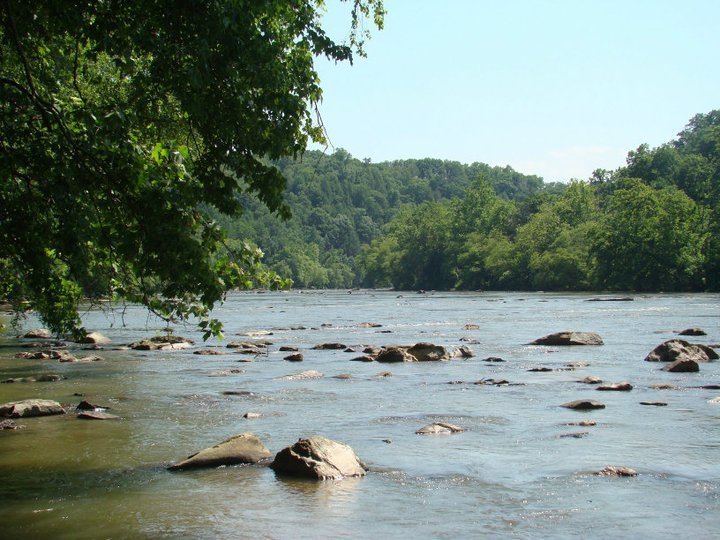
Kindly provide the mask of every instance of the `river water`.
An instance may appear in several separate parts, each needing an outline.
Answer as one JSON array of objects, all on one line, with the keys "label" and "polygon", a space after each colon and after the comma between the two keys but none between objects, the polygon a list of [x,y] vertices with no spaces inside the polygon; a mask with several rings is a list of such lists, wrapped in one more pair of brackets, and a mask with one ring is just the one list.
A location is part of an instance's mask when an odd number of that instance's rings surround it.
[{"label": "river water", "polygon": [[[200,356],[187,351],[145,352],[110,348],[162,332],[163,325],[138,307],[84,313],[85,326],[111,337],[99,363],[64,363],[14,358],[20,343],[7,327],[0,343],[0,379],[58,372],[68,378],[61,382],[0,384],[0,402],[46,397],[74,407],[81,399],[109,407],[120,421],[80,421],[72,415],[17,420],[25,429],[0,432],[0,538],[314,538],[599,538],[620,537],[653,538],[717,538],[720,522],[720,404],[710,402],[720,391],[693,387],[720,383],[720,362],[701,365],[700,373],[676,374],[659,371],[660,365],[642,361],[650,350],[686,327],[702,327],[709,335],[687,340],[708,344],[720,344],[720,295],[639,295],[629,302],[590,302],[590,295],[525,293],[399,293],[386,291],[289,292],[233,294],[217,313],[226,325],[226,340],[203,343],[193,327],[175,328],[175,333],[196,339],[199,347],[225,348],[227,341],[257,339],[235,335],[260,330],[271,332],[267,354]],[[316,482],[278,477],[268,468],[241,466],[181,472],[167,472],[166,465],[245,430],[257,434],[273,453],[309,435],[321,435],[349,444],[371,469],[365,478]],[[386,365],[351,361],[366,345],[413,344],[421,341],[450,346],[468,345],[476,356],[452,361]],[[526,345],[538,337],[561,330],[598,331],[606,344],[595,347],[542,347]],[[594,386],[574,382],[591,375],[609,382],[629,381],[635,388],[629,392],[597,392]],[[421,437],[414,431],[437,420],[464,426],[465,433]],[[588,397],[606,403],[606,409],[580,413],[560,407],[564,402]],[[631,467],[640,474],[631,478],[600,477],[592,474],[608,464]],[[283,345],[296,345],[305,356],[303,363],[284,362]],[[312,350],[313,345],[340,341],[359,352]],[[307,369],[321,371],[323,378],[294,381],[285,377]],[[471,384],[483,378],[505,379],[516,384],[501,386]],[[597,421],[591,428],[566,425],[581,420]],[[590,364],[570,371],[563,368],[574,361]],[[671,383],[676,389],[653,389],[656,383]],[[663,401],[667,406],[645,406],[641,401]],[[246,412],[260,413],[260,419],[244,419]],[[24,323],[25,330],[38,325],[32,318]],[[485,362],[488,357],[501,357],[505,362]],[[561,435],[588,432],[580,439]],[[539,367],[553,368],[546,372],[527,371]],[[363,328],[364,321],[383,326]],[[217,376],[228,369],[243,372]]]}]

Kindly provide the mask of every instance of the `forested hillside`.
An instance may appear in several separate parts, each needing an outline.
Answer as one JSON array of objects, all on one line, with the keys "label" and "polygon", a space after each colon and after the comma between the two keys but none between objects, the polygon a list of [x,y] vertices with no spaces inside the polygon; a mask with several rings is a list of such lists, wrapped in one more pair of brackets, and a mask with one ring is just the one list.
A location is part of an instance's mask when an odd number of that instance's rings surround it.
[{"label": "forested hillside", "polygon": [[283,223],[249,199],[244,202],[247,210],[241,219],[222,223],[235,239],[248,239],[263,249],[267,266],[292,279],[296,287],[394,287],[400,289],[496,289],[685,291],[718,290],[720,269],[720,110],[695,116],[677,138],[655,149],[644,145],[628,153],[627,164],[615,171],[597,170],[589,180],[547,185],[537,176],[525,176],[511,169],[430,159],[397,161],[376,164],[356,159],[341,149],[330,155],[308,151],[300,161],[284,160],[276,164],[288,180],[287,200],[294,217]]},{"label": "forested hillside", "polygon": [[403,209],[414,208],[425,203],[445,203],[462,198],[477,178],[486,178],[501,199],[521,202],[543,193],[557,193],[565,189],[564,185],[545,185],[540,177],[520,174],[509,167],[501,168],[479,163],[467,165],[456,162],[431,159],[395,161],[376,164],[356,159],[340,148],[330,155],[315,150],[305,153],[301,160],[282,160],[275,163],[288,181],[286,200],[294,215],[290,221],[283,221],[270,214],[265,207],[248,197],[243,202],[247,210],[241,219],[231,220],[215,216],[229,232],[231,238],[250,241],[263,249],[265,263],[280,274],[289,277],[297,287],[342,288],[363,285],[363,280],[357,258],[364,247],[384,235],[385,226]]}]

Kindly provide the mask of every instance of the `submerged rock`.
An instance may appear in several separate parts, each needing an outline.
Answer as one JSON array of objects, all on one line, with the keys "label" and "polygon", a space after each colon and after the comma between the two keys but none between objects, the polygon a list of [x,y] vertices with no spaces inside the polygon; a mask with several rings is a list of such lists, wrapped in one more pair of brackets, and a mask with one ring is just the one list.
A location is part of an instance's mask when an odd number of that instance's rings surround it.
[{"label": "submerged rock", "polygon": [[350,446],[319,436],[299,439],[295,444],[278,452],[271,466],[277,473],[322,480],[331,479],[341,479],[345,477],[360,477],[366,474],[367,467],[357,456]]},{"label": "submerged rock", "polygon": [[273,456],[256,435],[246,432],[234,436],[218,444],[191,455],[182,461],[167,468],[171,470],[180,470],[198,468],[210,468],[224,465],[247,464],[257,463]]},{"label": "submerged rock", "polygon": [[120,419],[120,417],[116,415],[108,413],[104,411],[98,410],[90,410],[86,411],[83,411],[77,414],[77,419],[94,420],[113,420]]},{"label": "submerged rock", "polygon": [[[708,347],[690,343],[680,339],[673,339],[665,342],[657,346],[646,356],[644,360],[650,362],[674,362],[678,360],[691,360],[698,363],[705,363],[717,358],[717,353]],[[711,351],[709,355],[707,351]]]},{"label": "submerged rock", "polygon": [[620,383],[615,383],[603,385],[599,386],[596,390],[601,391],[629,391],[633,389],[633,387],[630,383],[626,382],[622,382]]},{"label": "submerged rock", "polygon": [[5,430],[15,430],[21,427],[24,427],[17,425],[13,420],[7,419],[3,419],[5,420],[0,420],[0,431]]},{"label": "submerged rock", "polygon": [[632,477],[637,476],[638,473],[634,470],[630,468],[621,466],[605,466],[604,468],[594,474],[601,476],[628,477]]},{"label": "submerged rock", "polygon": [[560,406],[567,408],[575,410],[586,410],[601,409],[605,408],[605,404],[592,400],[577,400],[575,401],[569,402]]},{"label": "submerged rock", "polygon": [[641,405],[650,406],[656,406],[660,407],[669,405],[665,402],[655,401],[641,401],[640,403]]},{"label": "submerged rock", "polygon": [[309,370],[289,375],[284,377],[284,379],[289,380],[301,380],[318,379],[323,377],[323,373],[315,370]]},{"label": "submerged rock", "polygon": [[200,349],[195,351],[192,354],[206,356],[223,355],[227,355],[227,352],[222,350],[216,349]]},{"label": "submerged rock", "polygon": [[591,332],[585,332],[565,331],[547,335],[532,342],[531,345],[569,346],[580,345],[603,345],[603,341],[599,334]]},{"label": "submerged rock", "polygon": [[601,378],[594,376],[588,376],[583,379],[575,381],[579,383],[590,384],[600,384],[604,382]]},{"label": "submerged rock", "polygon": [[464,428],[449,423],[441,422],[436,422],[426,426],[416,431],[416,434],[424,435],[431,434],[446,434],[459,433],[464,432]]},{"label": "submerged rock", "polygon": [[65,414],[63,407],[56,401],[41,399],[29,399],[24,401],[11,402],[0,405],[0,417],[9,417],[13,418],[43,416]]}]

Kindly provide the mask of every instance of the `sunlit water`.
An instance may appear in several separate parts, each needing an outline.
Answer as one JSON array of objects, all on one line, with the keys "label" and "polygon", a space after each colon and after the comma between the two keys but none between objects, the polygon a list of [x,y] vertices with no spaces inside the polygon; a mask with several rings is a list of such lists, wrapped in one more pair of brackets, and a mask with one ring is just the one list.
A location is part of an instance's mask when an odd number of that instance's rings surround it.
[{"label": "sunlit water", "polygon": [[[589,302],[589,295],[356,292],[234,294],[218,313],[225,320],[226,341],[204,344],[193,328],[176,328],[176,333],[198,340],[196,348],[249,339],[235,334],[256,330],[272,331],[268,355],[195,356],[192,351],[101,351],[104,361],[89,364],[14,359],[19,343],[7,327],[0,350],[0,379],[61,372],[68,380],[48,383],[0,384],[0,403],[35,397],[53,399],[72,407],[82,399],[110,407],[122,420],[105,422],[81,421],[73,415],[19,420],[25,429],[0,432],[0,538],[716,538],[720,527],[720,405],[709,402],[720,391],[689,387],[720,383],[720,362],[701,365],[700,374],[670,374],[643,360],[649,350],[687,327],[702,327],[709,334],[702,338],[686,338],[697,343],[720,343],[720,295],[638,295],[633,302]],[[237,433],[252,430],[273,453],[305,436],[322,435],[351,445],[370,468],[368,477],[319,483],[278,477],[268,467],[226,467],[192,472],[168,472],[165,466]],[[423,341],[450,346],[469,344],[476,356],[466,360],[392,365],[349,361],[367,345],[411,344]],[[139,308],[84,314],[85,326],[113,338],[113,347],[161,332],[162,325]],[[532,339],[560,330],[598,331],[606,344],[567,348],[526,346]],[[632,392],[597,392],[594,387],[574,382],[591,374],[609,382],[631,381]],[[415,430],[438,419],[456,424],[467,430],[450,436],[417,436]],[[606,465],[629,466],[640,473],[634,478],[606,478],[591,474]],[[585,397],[604,402],[606,409],[579,413],[558,406]],[[301,364],[283,361],[282,344],[298,346],[306,359]],[[359,352],[311,350],[317,343],[342,342]],[[316,369],[325,375],[320,380],[287,380],[286,375]],[[535,367],[562,368],[570,362],[590,363],[573,371],[528,372]],[[482,378],[508,379],[514,386],[471,385]],[[569,426],[564,424],[589,419],[597,421],[596,427]],[[656,391],[654,383],[670,383],[682,389]],[[665,408],[640,405],[641,401],[666,401]],[[211,376],[220,370],[243,369],[227,376]],[[588,431],[584,438],[565,438],[560,435]],[[260,419],[244,420],[245,412],[261,413]],[[489,363],[482,360],[495,355],[505,363]],[[383,325],[378,328],[359,328],[359,322]],[[244,391],[247,395],[224,395],[223,391]]]}]

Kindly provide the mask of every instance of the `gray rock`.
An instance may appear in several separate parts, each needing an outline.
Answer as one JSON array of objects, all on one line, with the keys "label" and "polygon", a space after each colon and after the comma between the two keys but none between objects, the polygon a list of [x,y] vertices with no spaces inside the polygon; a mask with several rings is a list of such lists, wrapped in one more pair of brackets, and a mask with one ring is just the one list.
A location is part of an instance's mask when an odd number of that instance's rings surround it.
[{"label": "gray rock", "polygon": [[416,362],[417,358],[412,355],[407,351],[398,347],[391,347],[384,350],[377,356],[375,360],[382,363]]},{"label": "gray rock", "polygon": [[347,346],[341,343],[324,343],[316,345],[312,348],[316,350],[342,350],[347,349]]},{"label": "gray rock", "polygon": [[22,337],[29,339],[52,339],[53,335],[48,329],[42,328],[38,328],[36,329],[32,329],[25,333]]},{"label": "gray rock", "polygon": [[[696,345],[680,339],[673,339],[665,342],[657,346],[646,356],[644,360],[650,362],[674,362],[678,360],[691,360],[698,363],[705,363],[713,360],[703,346]],[[717,356],[715,353],[711,356]],[[712,349],[707,348],[713,352]]]},{"label": "gray rock", "polygon": [[111,341],[109,338],[98,332],[90,332],[85,335],[81,342],[84,343],[101,345],[110,343]]},{"label": "gray rock", "polygon": [[603,380],[598,377],[594,376],[588,376],[581,380],[577,380],[576,382],[580,383],[589,384],[599,384],[603,382]]},{"label": "gray rock", "polygon": [[586,410],[601,409],[605,408],[605,405],[599,402],[592,400],[577,400],[575,401],[569,402],[562,405],[563,407],[575,410]]},{"label": "gray rock", "polygon": [[194,353],[192,354],[205,356],[226,355],[227,353],[228,352],[222,350],[216,349],[200,349],[192,352]]},{"label": "gray rock", "polygon": [[360,477],[366,474],[367,467],[357,456],[350,446],[319,436],[300,439],[293,445],[278,452],[271,466],[277,473],[323,480],[330,479],[341,479],[347,477]]},{"label": "gray rock", "polygon": [[0,431],[5,430],[15,430],[21,427],[16,424],[13,420],[7,419],[3,419],[5,420],[0,420]]},{"label": "gray rock", "polygon": [[289,380],[301,380],[318,379],[323,377],[323,373],[315,370],[308,370],[298,373],[289,375],[283,378]]},{"label": "gray rock", "polygon": [[687,358],[679,359],[664,367],[663,366],[663,371],[682,373],[693,372],[699,372],[699,365],[695,360]]},{"label": "gray rock", "polygon": [[234,436],[218,444],[195,453],[184,460],[169,467],[168,470],[180,470],[198,468],[211,468],[223,465],[248,464],[257,463],[273,456],[270,452],[256,435],[246,432]]},{"label": "gray rock", "polygon": [[603,385],[599,386],[596,390],[601,391],[629,391],[633,389],[633,387],[630,383],[626,382],[622,382],[620,383],[615,383]]},{"label": "gray rock", "polygon": [[632,477],[637,476],[638,473],[634,470],[627,467],[611,466],[606,466],[595,474],[601,476],[628,477]]},{"label": "gray rock", "polygon": [[186,349],[194,345],[194,341],[190,339],[179,336],[169,335],[164,336],[156,336],[152,338],[129,344],[131,348],[137,350],[165,350]]},{"label": "gray rock", "polygon": [[407,350],[408,353],[417,359],[417,361],[442,361],[449,360],[451,356],[450,352],[443,346],[422,342],[414,345]]},{"label": "gray rock", "polygon": [[565,331],[547,335],[530,343],[533,345],[566,346],[587,345],[594,346],[603,345],[603,341],[599,334],[591,332],[583,332]]},{"label": "gray rock", "polygon": [[699,328],[688,328],[677,333],[680,335],[685,336],[703,336],[707,335],[705,331]]},{"label": "gray rock", "polygon": [[14,418],[56,415],[65,414],[65,411],[59,403],[51,400],[39,399],[31,399],[20,401],[7,403],[0,405],[0,417],[9,417]]},{"label": "gray rock", "polygon": [[424,435],[431,434],[445,434],[460,433],[464,431],[464,428],[451,424],[443,422],[436,422],[426,426],[416,431],[416,434]]}]

